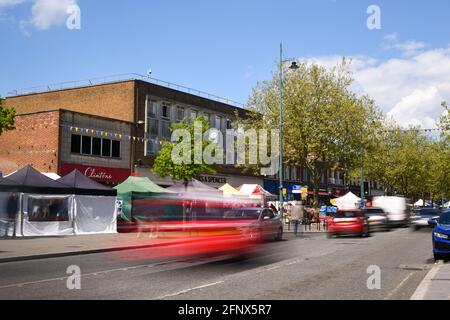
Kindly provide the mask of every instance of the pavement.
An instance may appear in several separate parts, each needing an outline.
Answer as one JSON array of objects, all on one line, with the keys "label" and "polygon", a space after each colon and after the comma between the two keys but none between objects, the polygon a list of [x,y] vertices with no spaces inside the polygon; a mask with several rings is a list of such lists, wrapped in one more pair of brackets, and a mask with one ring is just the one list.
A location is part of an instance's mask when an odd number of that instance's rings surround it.
[{"label": "pavement", "polygon": [[[409,300],[415,293],[432,270],[436,270],[432,254],[430,229],[414,232],[409,229],[395,229],[388,232],[373,233],[369,238],[347,237],[328,239],[324,233],[306,233],[299,237],[287,232],[284,241],[270,242],[260,246],[260,252],[242,261],[209,258],[197,259],[161,260],[151,257],[150,252],[167,250],[165,246],[118,251],[104,252],[0,263],[0,299],[85,299],[89,300],[106,299],[181,299],[185,300],[282,299],[307,300],[330,299],[386,300],[395,299]],[[79,267],[81,273],[79,289],[70,288],[71,274],[67,271],[74,266]],[[375,288],[368,286],[374,268],[379,270],[380,286]],[[445,268],[439,267],[432,279],[436,285],[441,277],[446,277]],[[429,284],[424,297],[429,297],[434,291],[434,286]],[[124,235],[119,237],[129,237],[134,235]]]},{"label": "pavement", "polygon": [[157,238],[152,238],[150,233],[118,233],[114,234],[77,235],[69,236],[26,237],[20,238],[4,238],[0,239],[0,263],[7,262],[29,260],[87,254],[145,248],[148,248],[165,245],[179,243],[181,239],[163,237]]},{"label": "pavement", "polygon": [[411,300],[450,300],[450,263],[444,263],[444,261],[438,261],[428,273],[420,284],[411,298]]}]

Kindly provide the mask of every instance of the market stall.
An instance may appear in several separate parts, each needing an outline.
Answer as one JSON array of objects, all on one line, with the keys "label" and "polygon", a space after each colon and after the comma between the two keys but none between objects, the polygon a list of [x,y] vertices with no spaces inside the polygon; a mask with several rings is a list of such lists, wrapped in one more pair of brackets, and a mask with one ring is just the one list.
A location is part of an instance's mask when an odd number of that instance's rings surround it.
[{"label": "market stall", "polygon": [[100,184],[87,177],[77,170],[74,171],[59,179],[57,181],[71,188],[73,197],[73,222],[74,234],[92,234],[117,233],[116,195],[117,191],[109,187]]}]

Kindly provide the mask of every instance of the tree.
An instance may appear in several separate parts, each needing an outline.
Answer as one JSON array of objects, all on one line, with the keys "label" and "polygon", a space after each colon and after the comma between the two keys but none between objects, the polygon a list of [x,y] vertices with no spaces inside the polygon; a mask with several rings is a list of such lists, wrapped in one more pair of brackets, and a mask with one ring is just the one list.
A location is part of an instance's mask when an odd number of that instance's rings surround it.
[{"label": "tree", "polygon": [[[286,72],[283,87],[284,91],[283,104],[283,158],[287,164],[302,166],[306,168],[310,177],[314,193],[314,202],[318,204],[318,190],[322,175],[326,170],[339,168],[347,173],[360,163],[361,153],[364,147],[369,147],[372,134],[375,130],[380,114],[374,105],[373,100],[366,96],[360,97],[353,93],[350,88],[353,82],[348,61],[343,59],[342,63],[330,69],[325,68],[313,63],[299,63],[298,70]],[[271,80],[260,83],[254,88],[248,103],[250,113],[248,119],[239,120],[243,126],[258,129],[278,129],[279,115],[279,75],[275,75]]]},{"label": "tree", "polygon": [[[170,176],[173,180],[177,181],[182,180],[187,183],[189,181],[199,174],[205,173],[210,174],[214,174],[215,172],[213,165],[205,163],[203,155],[206,149],[212,147],[214,142],[203,138],[211,127],[208,121],[203,117],[199,117],[192,119],[186,119],[181,122],[176,124],[172,124],[171,129],[172,135],[177,130],[183,130],[183,132],[189,134],[189,137],[178,136],[174,142],[164,142],[159,154],[154,161],[153,172],[162,177]],[[202,157],[200,163],[195,163],[195,144],[200,142]],[[196,122],[202,126],[201,136],[196,136],[195,127]],[[182,142],[187,143],[188,148],[177,152],[177,145],[181,145]],[[174,160],[174,156],[188,160],[183,163]],[[201,141],[197,140],[201,137]]]},{"label": "tree", "polygon": [[14,121],[16,112],[14,108],[10,107],[11,108],[5,107],[3,105],[3,100],[0,96],[0,135],[5,131],[11,130],[15,129],[14,125]]},{"label": "tree", "polygon": [[391,122],[385,124],[384,129],[378,134],[374,148],[369,151],[366,155],[365,166],[366,176],[370,179],[377,182],[382,185],[386,194],[400,193],[405,196],[413,198],[417,196],[421,197],[425,193],[430,191],[430,185],[432,177],[431,170],[433,166],[432,159],[434,152],[431,148],[434,142],[417,127],[410,127],[406,129],[402,129],[396,124]]}]

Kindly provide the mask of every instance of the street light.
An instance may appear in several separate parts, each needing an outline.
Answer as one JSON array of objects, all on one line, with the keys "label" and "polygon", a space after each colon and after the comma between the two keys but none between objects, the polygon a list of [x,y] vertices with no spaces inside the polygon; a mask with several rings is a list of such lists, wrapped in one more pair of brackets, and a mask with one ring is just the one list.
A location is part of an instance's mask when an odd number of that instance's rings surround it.
[{"label": "street light", "polygon": [[283,50],[282,43],[280,43],[280,62],[279,66],[280,70],[280,92],[279,115],[279,132],[280,130],[279,145],[280,149],[279,154],[279,210],[282,215],[283,211],[283,145],[282,141],[283,137],[283,131],[282,127],[283,119],[282,108],[283,110],[283,64],[286,62],[292,62],[289,69],[294,70],[299,68],[296,61],[293,59],[283,59]]}]

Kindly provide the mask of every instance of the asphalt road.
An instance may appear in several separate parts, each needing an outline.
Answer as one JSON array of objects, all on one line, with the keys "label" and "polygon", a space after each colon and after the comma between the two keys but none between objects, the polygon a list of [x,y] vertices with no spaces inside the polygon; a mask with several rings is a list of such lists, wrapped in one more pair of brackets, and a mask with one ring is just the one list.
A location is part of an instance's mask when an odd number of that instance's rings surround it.
[{"label": "asphalt road", "polygon": [[[431,253],[431,230],[412,231],[408,229],[396,229],[389,232],[374,233],[370,238],[347,238],[327,239],[325,234],[311,234],[296,238],[291,234],[285,235],[285,241],[267,243],[263,252],[244,261],[221,260],[161,261],[149,260],[144,257],[149,249],[84,255],[0,264],[0,299],[187,299],[395,299],[409,299],[434,262]],[[82,273],[80,290],[68,290],[67,285],[68,275],[66,271],[69,265],[78,265]],[[367,289],[367,267],[377,265],[381,271],[381,288],[372,290]]]}]

